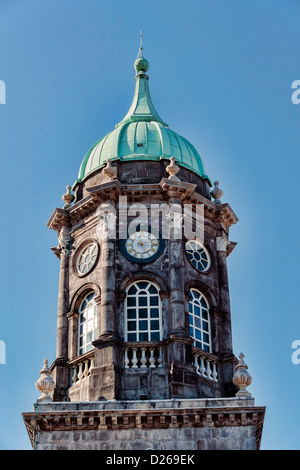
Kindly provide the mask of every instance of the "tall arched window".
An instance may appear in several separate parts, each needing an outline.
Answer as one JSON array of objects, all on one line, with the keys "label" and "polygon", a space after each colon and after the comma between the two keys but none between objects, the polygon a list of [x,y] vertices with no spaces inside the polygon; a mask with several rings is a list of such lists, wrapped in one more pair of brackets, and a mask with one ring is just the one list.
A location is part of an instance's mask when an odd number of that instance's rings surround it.
[{"label": "tall arched window", "polygon": [[125,341],[133,342],[150,341],[160,341],[162,337],[161,304],[158,287],[151,282],[146,280],[132,283],[126,290],[125,313]]},{"label": "tall arched window", "polygon": [[190,297],[189,306],[189,325],[190,335],[194,340],[193,345],[207,352],[211,352],[211,341],[210,326],[209,309],[209,305],[206,299],[201,292],[196,289],[190,289],[189,293]]},{"label": "tall arched window", "polygon": [[96,339],[97,335],[97,308],[95,300],[95,292],[92,291],[87,294],[82,301],[79,309],[78,340],[78,354],[80,355],[85,353],[93,349],[92,342]]}]

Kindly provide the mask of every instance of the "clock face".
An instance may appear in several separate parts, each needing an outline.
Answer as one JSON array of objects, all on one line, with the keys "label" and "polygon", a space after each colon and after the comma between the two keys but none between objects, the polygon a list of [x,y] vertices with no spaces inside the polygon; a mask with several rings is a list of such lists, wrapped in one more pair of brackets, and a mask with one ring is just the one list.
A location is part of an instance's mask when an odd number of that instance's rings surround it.
[{"label": "clock face", "polygon": [[140,231],[136,231],[129,235],[127,239],[120,244],[121,251],[126,257],[128,259],[135,262],[150,262],[157,258],[162,253],[163,249],[163,241],[160,236],[153,233],[149,231],[141,230]]}]

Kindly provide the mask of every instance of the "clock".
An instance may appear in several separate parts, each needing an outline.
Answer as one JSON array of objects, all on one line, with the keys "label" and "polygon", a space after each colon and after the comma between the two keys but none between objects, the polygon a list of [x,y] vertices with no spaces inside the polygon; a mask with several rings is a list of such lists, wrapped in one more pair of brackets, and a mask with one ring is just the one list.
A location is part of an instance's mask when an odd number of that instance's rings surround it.
[{"label": "clock", "polygon": [[195,269],[201,272],[204,272],[208,270],[210,266],[210,261],[209,256],[207,252],[200,243],[196,240],[191,240],[186,243],[185,248],[187,257],[192,265]]},{"label": "clock", "polygon": [[164,241],[159,233],[155,232],[149,229],[147,230],[137,230],[130,234],[126,240],[120,240],[120,249],[123,255],[129,260],[135,262],[142,263],[151,262],[158,258],[162,254],[164,247]]}]

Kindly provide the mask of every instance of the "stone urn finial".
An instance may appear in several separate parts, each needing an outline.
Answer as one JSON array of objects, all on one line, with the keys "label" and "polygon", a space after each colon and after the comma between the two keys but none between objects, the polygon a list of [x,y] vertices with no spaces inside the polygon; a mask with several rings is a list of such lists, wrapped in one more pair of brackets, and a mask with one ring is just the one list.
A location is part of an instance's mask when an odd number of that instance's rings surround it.
[{"label": "stone urn finial", "polygon": [[238,387],[239,391],[236,393],[236,397],[251,397],[251,396],[250,392],[245,389],[251,384],[252,380],[252,378],[248,371],[248,367],[245,363],[244,361],[244,357],[245,357],[243,353],[240,353],[239,357],[239,361],[237,365],[236,366],[236,372],[233,377],[233,381],[234,385]]},{"label": "stone urn finial", "polygon": [[50,403],[53,401],[52,400],[49,394],[53,391],[55,387],[55,383],[52,378],[52,375],[49,369],[48,365],[48,361],[46,358],[43,363],[44,364],[42,369],[40,372],[40,378],[37,380],[36,385],[37,390],[41,392],[42,394],[37,400],[38,403]]},{"label": "stone urn finial", "polygon": [[171,156],[173,157],[170,157],[170,163],[166,168],[166,170],[169,175],[169,179],[175,180],[179,181],[179,178],[177,176],[178,173],[180,169],[176,164],[175,161],[175,157]]},{"label": "stone urn finial", "polygon": [[104,176],[104,180],[107,181],[111,181],[117,178],[117,168],[112,166],[111,161],[108,159],[105,167],[103,168],[102,173]]},{"label": "stone urn finial", "polygon": [[216,181],[214,183],[214,188],[210,193],[211,195],[214,199],[215,204],[221,204],[221,198],[223,194],[223,192],[219,187],[219,183],[220,182]]},{"label": "stone urn finial", "polygon": [[75,198],[74,194],[71,193],[71,186],[67,185],[69,186],[66,187],[67,191],[62,197],[63,201],[65,202],[64,209],[66,209],[71,206],[71,205]]}]

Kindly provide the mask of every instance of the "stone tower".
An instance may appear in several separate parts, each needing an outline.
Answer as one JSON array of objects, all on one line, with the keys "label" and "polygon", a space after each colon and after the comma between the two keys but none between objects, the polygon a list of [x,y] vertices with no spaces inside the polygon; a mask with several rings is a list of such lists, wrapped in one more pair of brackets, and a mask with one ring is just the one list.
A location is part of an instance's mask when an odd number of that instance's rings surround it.
[{"label": "stone tower", "polygon": [[240,361],[233,355],[227,259],[236,244],[229,239],[229,229],[238,219],[228,203],[221,203],[222,192],[217,181],[212,185],[197,151],[190,142],[170,129],[154,109],[148,86],[148,62],[143,56],[141,47],[139,57],[135,62],[136,82],[132,104],[128,112],[115,129],[97,142],[86,154],[80,168],[78,178],[63,196],[64,207],[55,209],[48,222],[48,227],[58,233],[58,245],[51,249],[60,261],[56,358],[49,369],[46,360],[36,387],[42,392],[33,412],[22,413],[34,449],[156,449],[160,450],[221,449],[259,449],[265,407],[257,407],[246,388],[252,382],[241,354]]}]

